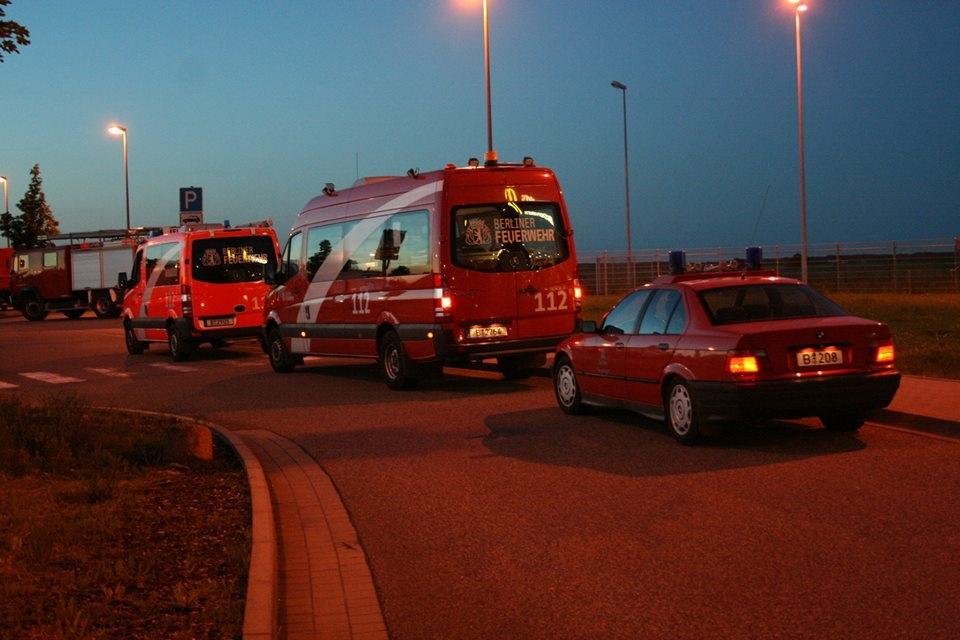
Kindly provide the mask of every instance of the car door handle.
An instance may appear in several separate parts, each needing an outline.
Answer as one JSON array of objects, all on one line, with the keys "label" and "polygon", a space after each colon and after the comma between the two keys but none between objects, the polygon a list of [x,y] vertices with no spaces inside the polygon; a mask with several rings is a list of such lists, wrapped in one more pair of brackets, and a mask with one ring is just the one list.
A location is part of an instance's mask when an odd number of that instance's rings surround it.
[{"label": "car door handle", "polygon": [[621,350],[625,348],[625,343],[621,341],[616,343],[615,342],[615,347],[617,350]]},{"label": "car door handle", "polygon": [[671,346],[667,343],[660,343],[656,346],[662,351],[667,351]]}]

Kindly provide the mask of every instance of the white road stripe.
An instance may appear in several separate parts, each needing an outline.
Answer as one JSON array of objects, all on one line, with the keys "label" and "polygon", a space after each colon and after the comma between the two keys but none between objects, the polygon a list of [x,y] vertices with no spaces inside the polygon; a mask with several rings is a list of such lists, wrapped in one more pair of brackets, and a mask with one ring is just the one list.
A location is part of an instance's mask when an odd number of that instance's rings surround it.
[{"label": "white road stripe", "polygon": [[163,363],[154,363],[149,365],[149,366],[170,371],[183,372],[194,372],[198,370],[193,367]]},{"label": "white road stripe", "polygon": [[61,384],[83,382],[83,379],[60,375],[55,373],[39,371],[40,372],[30,372],[20,373],[19,375],[26,378],[50,384]]},{"label": "white road stripe", "polygon": [[128,378],[132,375],[130,372],[122,371],[110,368],[86,368],[85,370],[109,377],[120,378]]},{"label": "white road stripe", "polygon": [[5,389],[9,389],[18,387],[18,385],[10,383],[7,383],[0,381],[0,390]]}]

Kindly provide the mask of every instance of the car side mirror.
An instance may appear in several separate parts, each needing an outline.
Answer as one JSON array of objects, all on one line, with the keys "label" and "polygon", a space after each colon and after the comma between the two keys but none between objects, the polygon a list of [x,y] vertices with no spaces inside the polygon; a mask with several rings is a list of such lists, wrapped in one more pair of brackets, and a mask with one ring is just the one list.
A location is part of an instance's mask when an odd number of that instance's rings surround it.
[{"label": "car side mirror", "polygon": [[119,272],[118,274],[117,285],[119,289],[124,289],[128,286],[127,273],[125,272]]},{"label": "car side mirror", "polygon": [[597,323],[592,320],[582,320],[579,324],[578,331],[582,333],[597,333]]}]

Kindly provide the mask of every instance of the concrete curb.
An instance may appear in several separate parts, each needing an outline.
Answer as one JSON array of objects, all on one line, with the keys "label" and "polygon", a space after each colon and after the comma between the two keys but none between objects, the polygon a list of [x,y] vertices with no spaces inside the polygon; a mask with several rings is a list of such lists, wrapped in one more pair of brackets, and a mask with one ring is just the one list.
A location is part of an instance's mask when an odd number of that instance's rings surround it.
[{"label": "concrete curb", "polygon": [[171,418],[178,421],[208,428],[230,446],[240,458],[244,466],[248,481],[251,499],[251,554],[245,603],[242,637],[246,640],[272,640],[277,637],[278,625],[278,544],[272,504],[266,476],[259,460],[242,440],[227,429],[207,421],[177,414],[113,407],[98,407],[103,409],[129,414]]}]

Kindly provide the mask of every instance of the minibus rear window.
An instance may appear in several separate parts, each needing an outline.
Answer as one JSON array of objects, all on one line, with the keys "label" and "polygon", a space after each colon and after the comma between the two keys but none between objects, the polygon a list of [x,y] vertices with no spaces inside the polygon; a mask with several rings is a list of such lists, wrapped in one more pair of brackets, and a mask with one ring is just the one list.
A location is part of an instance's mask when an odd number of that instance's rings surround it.
[{"label": "minibus rear window", "polygon": [[454,249],[454,264],[469,269],[488,272],[504,272],[537,270],[553,266],[567,259],[569,255],[566,233],[558,206],[554,204],[533,202],[510,202],[501,204],[464,206],[454,209]]},{"label": "minibus rear window", "polygon": [[192,257],[192,273],[195,280],[212,283],[226,283],[253,282],[263,280],[265,265],[276,265],[275,249],[272,240],[266,236],[241,236],[237,237],[198,239],[193,242]]}]

